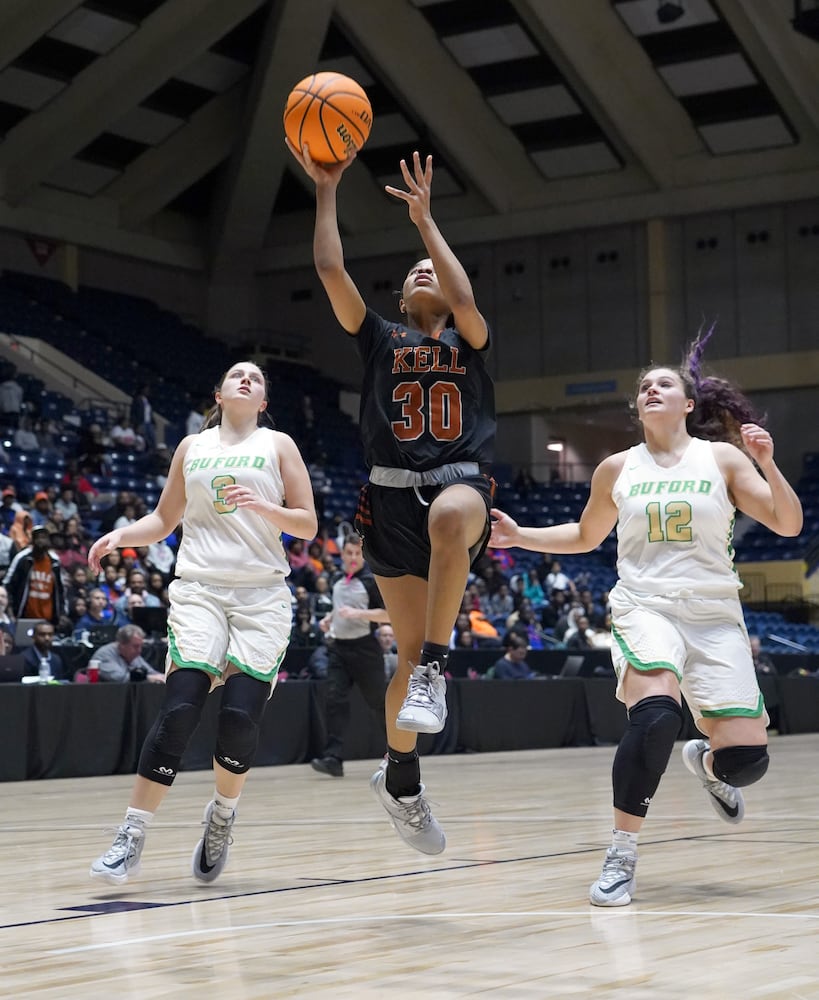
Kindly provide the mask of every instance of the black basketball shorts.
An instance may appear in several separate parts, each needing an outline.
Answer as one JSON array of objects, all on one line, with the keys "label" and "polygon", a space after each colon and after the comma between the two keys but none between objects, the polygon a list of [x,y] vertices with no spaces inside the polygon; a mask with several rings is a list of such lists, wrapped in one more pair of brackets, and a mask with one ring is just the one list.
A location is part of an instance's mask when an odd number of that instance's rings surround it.
[{"label": "black basketball shorts", "polygon": [[469,551],[472,565],[482,556],[488,543],[491,527],[489,512],[492,506],[495,483],[489,476],[480,474],[461,478],[445,484],[412,488],[398,488],[379,486],[368,482],[361,488],[354,526],[363,539],[364,555],[373,573],[378,576],[391,577],[410,575],[424,579],[428,578],[431,549],[428,530],[428,515],[431,504],[444,489],[456,484],[464,484],[476,490],[483,499],[486,509],[486,525],[481,537]]}]

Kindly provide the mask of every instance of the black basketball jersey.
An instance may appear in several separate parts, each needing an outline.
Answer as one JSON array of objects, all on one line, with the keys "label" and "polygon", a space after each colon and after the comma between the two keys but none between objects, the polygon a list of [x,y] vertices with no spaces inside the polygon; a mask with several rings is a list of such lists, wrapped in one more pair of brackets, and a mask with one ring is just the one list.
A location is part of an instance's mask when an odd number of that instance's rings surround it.
[{"label": "black basketball jersey", "polygon": [[431,336],[401,324],[389,322],[368,308],[356,340],[364,365],[360,412],[360,425],[367,464],[424,471],[454,462],[472,461],[486,467],[491,461],[496,425],[493,383],[484,366],[484,351],[474,350],[455,329],[448,327]]}]

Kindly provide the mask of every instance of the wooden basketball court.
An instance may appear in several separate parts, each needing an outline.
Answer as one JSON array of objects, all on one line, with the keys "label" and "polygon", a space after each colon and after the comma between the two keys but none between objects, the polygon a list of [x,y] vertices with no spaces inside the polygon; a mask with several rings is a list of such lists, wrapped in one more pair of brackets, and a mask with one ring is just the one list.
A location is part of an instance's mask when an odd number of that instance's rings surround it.
[{"label": "wooden basketball court", "polygon": [[182,773],[149,833],[140,876],[118,890],[88,879],[88,864],[109,845],[128,798],[130,776],[7,783],[0,827],[0,882],[3,888],[0,995],[9,997],[270,998],[282,997],[515,998],[702,998],[772,1000],[819,998],[819,807],[816,790],[819,735],[772,738],[772,766],[764,783],[746,791],[747,819],[738,828],[722,824],[675,752],[642,837],[636,900],[624,909],[596,909],[587,902],[587,887],[598,874],[610,833],[610,747],[426,758],[423,766],[429,797],[449,839],[446,853],[436,858],[423,857],[400,843],[367,785],[376,761],[348,762],[344,779],[323,778],[305,765],[260,769],[252,774],[242,802],[229,866],[219,881],[206,887],[191,879],[190,861],[212,784],[208,772]]}]

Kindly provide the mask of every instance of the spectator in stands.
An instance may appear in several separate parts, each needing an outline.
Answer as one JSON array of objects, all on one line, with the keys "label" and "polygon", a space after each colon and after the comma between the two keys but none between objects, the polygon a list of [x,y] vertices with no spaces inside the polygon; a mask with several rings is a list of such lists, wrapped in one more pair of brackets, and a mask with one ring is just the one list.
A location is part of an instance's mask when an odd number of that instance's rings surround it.
[{"label": "spectator in stands", "polygon": [[777,670],[775,664],[769,655],[761,650],[762,642],[759,635],[749,635],[751,653],[754,665],[757,675],[777,675]]},{"label": "spectator in stands", "polygon": [[595,648],[595,631],[591,628],[589,620],[585,614],[582,614],[577,617],[575,626],[567,631],[563,639],[566,649],[575,652],[584,652]]},{"label": "spectator in stands", "polygon": [[310,596],[310,605],[313,616],[316,622],[320,622],[323,618],[333,610],[332,596],[327,575],[323,572],[315,581],[315,590]]},{"label": "spectator in stands", "polygon": [[491,617],[503,617],[505,620],[514,610],[514,602],[508,584],[503,583],[499,588],[497,592],[491,596],[489,608]]},{"label": "spectator in stands", "polygon": [[0,533],[0,579],[4,575],[14,555],[17,552],[13,539],[7,534]]},{"label": "spectator in stands", "polygon": [[617,526],[619,582],[609,597],[617,640],[611,651],[618,678],[618,697],[626,703],[629,721],[613,763],[614,830],[601,875],[591,886],[590,901],[597,906],[628,905],[634,893],[638,835],[682,725],[681,693],[705,739],[689,740],[683,747],[683,762],[704,786],[711,805],[724,822],[739,824],[745,812],[741,788],[760,780],[768,769],[767,715],[758,685],[738,592],[740,583],[733,564],[730,542],[737,508],[778,534],[794,538],[804,523],[800,501],[775,464],[773,437],[755,421],[751,404],[730,382],[701,373],[702,352],[714,328],[695,340],[682,367],[650,367],[638,379],[635,406],[645,442],[604,459],[593,474],[590,496],[578,522],[545,528],[520,528],[509,516],[494,510],[493,543],[563,553],[593,551]]},{"label": "spectator in stands", "polygon": [[87,597],[90,592],[90,588],[88,576],[87,564],[77,564],[67,573],[66,588],[66,599],[69,603],[74,600],[77,596]]},{"label": "spectator in stands", "polygon": [[320,629],[313,619],[309,606],[302,605],[297,608],[295,618],[295,624],[291,636],[290,643],[293,647],[313,649],[323,643],[323,636]]},{"label": "spectator in stands", "polygon": [[116,450],[125,452],[134,451],[141,452],[145,450],[146,444],[144,439],[135,429],[127,416],[123,415],[111,429],[110,434],[112,445]]},{"label": "spectator in stands", "polygon": [[397,667],[397,650],[395,644],[395,633],[390,623],[382,623],[376,630],[375,634],[381,648],[383,654],[385,674],[385,678],[388,682],[394,674]]},{"label": "spectator in stands", "polygon": [[148,594],[152,595],[158,599],[161,605],[167,607],[169,603],[167,586],[167,582],[162,573],[155,569],[148,572],[146,589]]},{"label": "spectator in stands", "polygon": [[34,494],[30,511],[32,522],[32,526],[50,526],[53,514],[48,494],[44,491],[39,491]]},{"label": "spectator in stands", "polygon": [[130,624],[135,624],[134,619],[134,610],[138,608],[142,608],[146,607],[146,595],[135,591],[128,594],[124,599],[124,604],[118,603],[115,609],[114,623],[120,627]]},{"label": "spectator in stands", "polygon": [[13,435],[13,442],[15,447],[22,451],[29,452],[33,452],[38,451],[41,447],[41,443],[33,429],[32,419],[26,415],[20,415],[18,426]]},{"label": "spectator in stands", "polygon": [[518,621],[513,631],[519,632],[525,636],[529,648],[537,650],[546,648],[549,643],[535,612],[534,608],[530,605],[523,605],[520,610]]},{"label": "spectator in stands", "polygon": [[91,483],[85,470],[79,468],[77,460],[72,459],[66,462],[66,469],[60,481],[60,486],[70,486],[74,493],[74,498],[81,514],[90,509],[91,502],[96,498],[98,491]]},{"label": "spectator in stands", "polygon": [[7,428],[16,428],[23,409],[24,397],[24,390],[17,378],[17,370],[15,366],[8,364],[4,366],[5,376],[0,385],[0,423]]},{"label": "spectator in stands", "polygon": [[7,571],[3,581],[8,590],[10,606],[16,618],[42,618],[56,626],[65,607],[61,567],[58,559],[50,550],[50,536],[48,530],[43,526],[32,529],[31,544],[20,551],[14,558]]},{"label": "spectator in stands", "polygon": [[192,406],[186,419],[186,435],[197,434],[202,429],[205,419],[204,415],[207,411],[210,403],[204,402],[199,408]]},{"label": "spectator in stands", "polygon": [[313,587],[315,579],[306,547],[303,540],[299,538],[291,538],[286,547],[288,561],[291,569],[290,582],[294,587],[302,585],[309,589]]},{"label": "spectator in stands", "polygon": [[145,569],[158,572],[163,578],[167,584],[173,576],[173,571],[176,559],[176,554],[174,550],[168,543],[167,538],[148,546],[147,553],[143,563]]},{"label": "spectator in stands", "polygon": [[59,557],[61,565],[65,570],[70,572],[71,568],[78,565],[87,566],[88,546],[78,533],[67,533],[63,535],[65,542],[65,546]]},{"label": "spectator in stands", "polygon": [[54,625],[48,622],[40,622],[33,627],[33,644],[23,651],[24,676],[35,676],[39,673],[41,664],[47,662],[49,675],[56,680],[72,680],[67,674],[63,658],[52,650],[55,633]]},{"label": "spectator in stands", "polygon": [[123,528],[135,522],[137,518],[136,505],[130,502],[125,505],[121,515],[115,521],[113,526],[114,530]]},{"label": "spectator in stands", "polygon": [[500,587],[508,584],[508,579],[505,573],[502,572],[498,565],[494,560],[485,558],[479,574],[486,584],[486,589],[490,598],[496,594]]},{"label": "spectator in stands", "polygon": [[471,629],[467,628],[458,631],[456,636],[454,648],[461,649],[474,650],[480,648],[477,638],[473,633]]},{"label": "spectator in stands", "polygon": [[323,452],[311,462],[308,467],[316,505],[317,514],[321,525],[324,518],[325,501],[332,491],[332,480],[326,471],[327,455]]},{"label": "spectator in stands", "polygon": [[147,582],[145,574],[141,569],[134,567],[128,574],[126,587],[123,593],[115,602],[115,611],[127,612],[128,604],[128,597],[135,592],[143,597],[145,607],[157,607],[162,606],[159,598],[149,592],[147,588]]},{"label": "spectator in stands", "polygon": [[105,559],[103,563],[101,574],[99,574],[97,582],[100,588],[105,593],[108,600],[109,606],[113,607],[117,600],[121,597],[126,585],[126,579],[120,572],[121,564],[110,562]]},{"label": "spectator in stands", "polygon": [[107,473],[108,469],[107,453],[109,449],[109,440],[107,440],[101,425],[97,423],[92,423],[83,429],[79,449],[79,465],[86,475],[91,474],[103,475]]},{"label": "spectator in stands", "polygon": [[545,584],[546,590],[550,592],[556,590],[567,592],[572,592],[574,588],[573,582],[562,569],[561,563],[556,560],[551,563],[550,571],[545,578]]},{"label": "spectator in stands", "polygon": [[[81,619],[88,612],[88,598],[84,595],[79,595],[68,601],[68,615],[62,616],[57,626],[57,630],[60,635],[73,635],[75,623]],[[63,627],[66,617],[70,623],[67,629]]]},{"label": "spectator in stands", "polygon": [[15,548],[15,554],[26,548],[31,544],[32,530],[33,525],[30,513],[21,508],[15,512],[15,516],[13,521],[9,530],[9,536],[13,541]]},{"label": "spectator in stands", "polygon": [[541,611],[541,622],[544,628],[554,634],[559,622],[563,621],[564,629],[565,627],[565,617],[570,607],[566,591],[558,590],[551,590],[548,602]]},{"label": "spectator in stands", "polygon": [[5,585],[0,585],[0,628],[8,629],[13,627],[16,620],[10,612],[9,605],[9,595]]},{"label": "spectator in stands", "polygon": [[153,411],[149,395],[149,388],[146,384],[141,387],[133,398],[130,413],[130,422],[135,432],[142,437],[148,450],[153,451],[157,445]]},{"label": "spectator in stands", "polygon": [[98,626],[114,624],[114,613],[110,607],[105,593],[99,588],[94,588],[89,593],[87,599],[87,611],[74,622],[75,635]]},{"label": "spectator in stands", "polygon": [[132,494],[128,491],[117,491],[113,504],[102,512],[100,519],[100,525],[102,531],[112,531],[118,518],[122,516],[127,505],[135,506]]},{"label": "spectator in stands", "polygon": [[115,641],[99,647],[94,654],[94,658],[100,661],[100,681],[123,683],[131,681],[148,681],[154,683],[165,683],[165,674],[154,669],[142,655],[145,639],[145,633],[140,627],[133,624],[127,624],[119,628]]},{"label": "spectator in stands", "polygon": [[0,520],[2,523],[2,531],[8,533],[15,520],[16,514],[24,509],[17,501],[15,488],[11,486],[6,486],[2,491],[2,501],[0,504]]},{"label": "spectator in stands", "polygon": [[385,713],[384,700],[386,691],[382,650],[373,633],[373,623],[384,623],[389,620],[376,582],[363,557],[359,536],[350,536],[343,546],[342,555],[343,570],[332,584],[333,611],[321,620],[319,627],[328,638],[327,697],[325,706],[327,737],[321,756],[310,761],[314,771],[334,777],[343,777],[343,752],[344,740],[350,717],[350,695],[353,685],[357,685],[362,696],[383,729]]},{"label": "spectator in stands", "polygon": [[507,638],[506,644],[507,648],[503,656],[496,661],[491,668],[491,678],[499,680],[535,679],[539,676],[529,665],[526,660],[528,645],[526,640],[523,636],[512,632]]},{"label": "spectator in stands", "polygon": [[537,573],[537,569],[531,568],[526,574],[523,593],[537,611],[546,603],[546,596],[544,590]]},{"label": "spectator in stands", "polygon": [[[282,543],[283,534],[312,539],[318,529],[307,470],[292,438],[267,426],[268,385],[264,373],[252,362],[233,363],[218,382],[214,407],[201,433],[184,438],[175,451],[169,478],[155,509],[135,524],[102,536],[89,552],[89,565],[98,573],[101,558],[116,548],[148,544],[167,537],[183,520],[185,525],[171,593],[166,691],[159,712],[144,744],[125,817],[110,848],[92,864],[91,875],[120,885],[138,870],[147,828],[174,781],[187,743],[197,726],[212,685],[223,683],[213,760],[215,795],[205,808],[205,828],[192,860],[193,877],[208,884],[217,879],[227,862],[237,805],[254,758],[259,730],[291,632],[290,598],[284,580],[289,568]],[[238,462],[229,482],[214,487],[212,464],[233,458]]]}]

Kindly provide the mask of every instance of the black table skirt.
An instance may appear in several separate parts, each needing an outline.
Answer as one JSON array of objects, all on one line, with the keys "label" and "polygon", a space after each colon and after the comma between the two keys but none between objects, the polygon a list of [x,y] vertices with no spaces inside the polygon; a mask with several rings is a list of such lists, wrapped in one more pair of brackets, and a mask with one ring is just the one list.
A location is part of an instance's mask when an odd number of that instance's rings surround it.
[{"label": "black table skirt", "polygon": [[[0,685],[0,777],[1,781],[134,773],[141,746],[159,708],[165,687],[146,683],[100,685]],[[618,743],[626,724],[625,709],[614,697],[614,681],[606,678],[553,678],[533,681],[451,680],[448,685],[449,716],[443,733],[419,737],[420,753],[480,752]],[[256,762],[259,766],[306,762],[321,754],[325,738],[323,715],[325,681],[288,680],[277,686],[263,719]],[[776,710],[778,727],[781,733],[819,732],[819,677],[771,677],[762,680],[767,705]],[[352,693],[351,720],[345,745],[345,759],[379,758],[385,750],[385,735],[355,688]],[[208,698],[200,725],[193,736],[183,760],[183,770],[210,768],[221,696],[219,688]],[[696,734],[687,709],[681,739]]]}]

